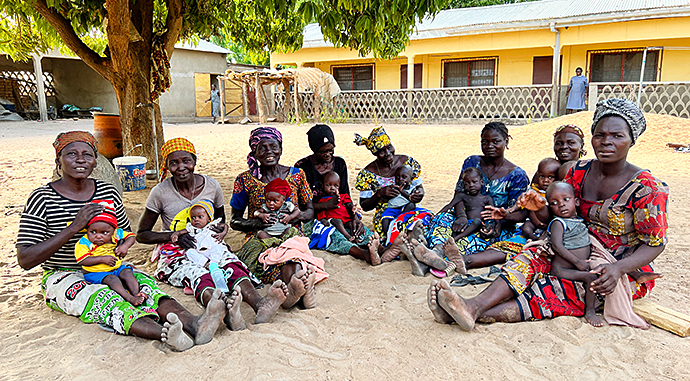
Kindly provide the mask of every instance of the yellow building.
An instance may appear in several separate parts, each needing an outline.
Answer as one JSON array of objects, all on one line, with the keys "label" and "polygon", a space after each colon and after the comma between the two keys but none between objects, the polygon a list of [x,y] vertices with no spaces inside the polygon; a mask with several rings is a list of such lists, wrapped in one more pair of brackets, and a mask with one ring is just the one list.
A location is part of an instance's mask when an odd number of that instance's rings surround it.
[{"label": "yellow building", "polygon": [[[614,95],[635,98],[645,57],[643,101],[652,102],[645,107],[652,111],[668,113],[672,109],[658,92],[660,88],[682,97],[689,92],[684,82],[690,83],[690,0],[545,0],[531,2],[484,7],[447,10],[418,25],[406,49],[396,59],[382,60],[359,56],[357,51],[335,47],[325,40],[317,24],[305,27],[303,48],[293,53],[271,55],[271,65],[283,64],[318,68],[333,75],[346,94],[351,90],[401,90],[413,83],[414,88],[456,90],[455,98],[477,93],[475,88],[482,88],[485,97],[492,91],[502,91],[503,97],[539,98],[539,105],[523,105],[508,113],[515,117],[517,109],[533,109],[522,113],[522,118],[537,113],[542,117],[565,112],[565,91],[577,67],[581,67],[590,84],[589,95],[600,98]],[[435,98],[448,96],[438,93],[429,98],[426,107],[434,106]],[[489,110],[487,115],[467,114],[471,117],[494,115]],[[402,107],[415,103],[407,101]],[[415,97],[423,97],[420,91]]]}]

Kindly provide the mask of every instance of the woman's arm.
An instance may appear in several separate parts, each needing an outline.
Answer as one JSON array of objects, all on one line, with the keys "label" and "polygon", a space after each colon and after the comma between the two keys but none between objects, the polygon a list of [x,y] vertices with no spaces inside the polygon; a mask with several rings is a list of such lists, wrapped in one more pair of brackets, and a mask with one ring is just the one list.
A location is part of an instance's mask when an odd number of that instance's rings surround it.
[{"label": "woman's arm", "polygon": [[314,211],[314,207],[312,201],[308,201],[302,210],[302,208],[297,208],[295,209],[300,210],[300,212],[295,219],[291,220],[293,224],[297,222],[305,222],[309,221],[313,219],[315,215]]},{"label": "woman's arm", "polygon": [[140,218],[136,238],[137,242],[148,244],[157,244],[171,241],[171,236],[173,232],[155,232],[152,230],[159,216],[160,215],[146,208]]},{"label": "woman's arm", "polygon": [[591,270],[590,273],[600,274],[600,277],[592,282],[590,289],[595,292],[605,295],[610,294],[614,289],[620,277],[628,273],[636,270],[650,263],[660,255],[665,250],[665,245],[657,246],[650,246],[642,243],[630,256],[613,263],[600,265]]},{"label": "woman's arm", "polygon": [[23,269],[28,270],[46,261],[51,257],[75,235],[85,228],[91,219],[102,212],[104,208],[101,204],[86,204],[78,212],[72,224],[71,224],[54,236],[42,242],[31,245],[17,245],[17,259],[19,264]]},{"label": "woman's arm", "polygon": [[231,208],[231,214],[230,227],[234,230],[241,231],[247,233],[253,232],[264,229],[272,225],[271,223],[265,223],[261,219],[257,218],[253,218],[247,219],[243,217],[244,213],[244,210],[234,209],[236,208]]},{"label": "woman's arm", "polygon": [[327,200],[323,202],[319,202],[313,203],[313,207],[316,214],[322,211],[335,209],[338,207],[339,199],[338,197],[332,197]]}]

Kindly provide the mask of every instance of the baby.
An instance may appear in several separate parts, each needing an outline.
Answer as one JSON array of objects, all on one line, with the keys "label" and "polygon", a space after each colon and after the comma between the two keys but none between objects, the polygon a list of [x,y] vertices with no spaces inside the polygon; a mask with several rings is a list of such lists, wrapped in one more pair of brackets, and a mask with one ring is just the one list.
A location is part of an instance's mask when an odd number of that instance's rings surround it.
[{"label": "baby", "polygon": [[487,238],[491,238],[496,235],[497,231],[496,221],[492,220],[483,223],[481,217],[481,213],[487,205],[493,206],[493,201],[490,196],[481,194],[483,183],[481,173],[477,167],[470,167],[463,171],[461,177],[463,184],[463,191],[457,194],[455,198],[447,205],[439,211],[439,214],[446,212],[454,208],[456,220],[468,224],[464,229],[453,237],[456,240],[469,236],[478,231]]},{"label": "baby", "polygon": [[[558,161],[552,158],[546,158],[539,163],[535,177],[536,182],[531,184],[531,189],[537,192],[540,196],[545,198],[547,188],[558,178],[559,169],[561,165]],[[534,241],[538,240],[542,230],[546,228],[546,223],[549,217],[547,210],[537,211],[529,210],[529,219],[525,221],[522,227],[522,235],[526,238]]]},{"label": "baby", "polygon": [[361,237],[355,237],[348,233],[347,229],[354,231],[352,221],[358,218],[354,211],[354,205],[349,195],[345,194],[339,194],[340,182],[340,177],[336,172],[330,171],[323,176],[323,190],[326,195],[318,201],[323,202],[333,197],[339,197],[338,207],[334,209],[327,209],[320,211],[317,215],[317,219],[325,226],[333,225],[345,238],[352,242],[361,242]]},{"label": "baby", "polygon": [[603,322],[596,314],[594,304],[597,296],[589,288],[589,284],[599,276],[589,272],[590,241],[588,231],[582,219],[577,217],[577,208],[580,200],[575,198],[573,187],[568,183],[557,181],[548,187],[546,194],[548,204],[554,216],[548,227],[551,247],[554,253],[551,266],[551,274],[558,277],[575,281],[585,282],[585,319],[593,326],[598,327],[603,326]]},{"label": "baby", "polygon": [[417,186],[412,186],[413,169],[408,165],[404,165],[399,167],[395,175],[395,184],[399,189],[399,195],[389,200],[386,207],[381,216],[382,231],[388,234],[390,223],[403,213],[416,209],[416,204],[409,200],[410,196],[415,190]]},{"label": "baby", "polygon": [[229,250],[226,245],[216,239],[215,235],[227,233],[228,228],[226,224],[221,232],[211,229],[215,226],[217,226],[221,219],[211,221],[211,216],[213,213],[213,204],[208,200],[203,200],[196,203],[189,210],[190,220],[187,224],[186,229],[174,232],[171,237],[172,242],[176,242],[179,235],[187,233],[191,235],[196,241],[195,248],[187,249],[186,254],[187,258],[192,262],[203,267],[208,268],[210,263],[219,263],[223,257]]},{"label": "baby", "polygon": [[82,266],[85,280],[93,284],[104,284],[124,298],[128,302],[136,306],[141,304],[148,298],[140,289],[139,284],[133,273],[131,266],[127,265],[122,265],[121,261],[126,255],[129,249],[135,242],[135,234],[117,228],[117,219],[112,200],[95,200],[91,202],[105,205],[104,212],[96,216],[89,221],[87,228],[87,234],[82,237],[75,246],[75,256],[78,264]]},{"label": "baby", "polygon": [[257,233],[258,238],[264,239],[281,236],[291,227],[290,222],[299,216],[300,209],[286,199],[291,196],[291,190],[289,184],[283,179],[277,178],[268,183],[264,189],[265,201],[260,210],[255,211],[254,216],[260,218],[264,223],[273,224]]}]

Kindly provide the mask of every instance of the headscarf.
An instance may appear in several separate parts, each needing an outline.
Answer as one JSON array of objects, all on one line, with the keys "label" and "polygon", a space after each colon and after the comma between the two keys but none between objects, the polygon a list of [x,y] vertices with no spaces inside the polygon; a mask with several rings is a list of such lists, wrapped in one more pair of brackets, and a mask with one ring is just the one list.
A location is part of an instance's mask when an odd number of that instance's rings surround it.
[{"label": "headscarf", "polygon": [[566,124],[558,127],[553,134],[554,138],[561,133],[572,133],[580,137],[582,143],[579,155],[580,158],[586,155],[587,151],[584,148],[585,143],[584,134],[581,128],[575,125],[571,124]]},{"label": "headscarf", "polygon": [[74,142],[83,142],[87,144],[92,148],[95,154],[97,152],[96,141],[95,137],[90,133],[86,131],[72,131],[68,132],[64,132],[59,134],[54,141],[53,146],[55,148],[56,156],[68,145]]},{"label": "headscarf", "polygon": [[205,210],[208,215],[209,219],[213,218],[214,213],[213,211],[214,207],[213,203],[209,200],[205,199],[203,200],[198,201],[189,208],[189,212],[196,207],[201,207]]},{"label": "headscarf", "polygon": [[592,133],[594,133],[595,128],[599,121],[605,117],[616,116],[623,118],[627,123],[630,129],[632,141],[633,145],[646,129],[646,122],[643,113],[635,103],[627,99],[614,98],[603,100],[597,103],[593,118],[593,123],[591,129]]},{"label": "headscarf", "polygon": [[254,153],[260,141],[266,139],[276,139],[281,145],[283,140],[282,135],[276,128],[270,127],[258,127],[250,132],[249,143],[250,151],[247,157],[247,162],[250,174],[256,178],[261,179],[261,175],[258,162],[254,156]]},{"label": "headscarf", "polygon": [[288,183],[285,179],[277,178],[267,184],[264,189],[264,193],[274,192],[283,195],[286,199],[290,196],[292,192]]},{"label": "headscarf", "polygon": [[114,206],[114,202],[111,200],[93,200],[89,203],[95,204],[99,204],[104,206],[104,211],[91,219],[88,224],[89,226],[94,223],[99,222],[104,222],[111,225],[116,229],[118,225],[115,211]]},{"label": "headscarf", "polygon": [[162,161],[160,165],[160,169],[159,182],[161,182],[166,178],[168,170],[167,167],[167,157],[172,153],[178,151],[184,151],[196,155],[195,147],[190,141],[182,137],[177,137],[169,140],[165,142],[161,148]]},{"label": "headscarf", "polygon": [[355,138],[354,143],[360,146],[364,144],[368,150],[374,154],[383,148],[391,144],[390,139],[383,127],[384,126],[376,126],[371,132],[368,138],[365,138],[355,132]]},{"label": "headscarf", "polygon": [[332,130],[328,125],[322,124],[317,124],[307,131],[309,147],[315,153],[323,146],[329,143],[335,145],[335,141],[334,134]]}]

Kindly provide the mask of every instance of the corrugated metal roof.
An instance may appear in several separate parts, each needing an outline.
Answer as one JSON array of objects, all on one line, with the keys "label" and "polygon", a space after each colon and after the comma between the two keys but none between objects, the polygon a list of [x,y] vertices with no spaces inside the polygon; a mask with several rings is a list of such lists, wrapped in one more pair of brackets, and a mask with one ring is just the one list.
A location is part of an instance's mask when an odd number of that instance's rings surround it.
[{"label": "corrugated metal roof", "polygon": [[213,53],[228,54],[232,52],[222,47],[216,45],[210,42],[203,40],[198,40],[196,45],[188,41],[180,42],[175,43],[175,49],[181,49]]},{"label": "corrugated metal roof", "polygon": [[[548,26],[548,22],[571,21],[585,21],[607,16],[620,16],[620,21],[653,12],[661,15],[665,13],[690,12],[690,0],[541,0],[521,3],[498,5],[484,7],[453,9],[439,12],[434,19],[428,18],[417,25],[415,33],[409,37],[413,40],[452,36],[469,33],[469,30],[478,30],[492,28],[518,28],[526,26]],[[325,42],[318,23],[305,26],[304,32],[303,47],[324,47],[333,45]]]}]

